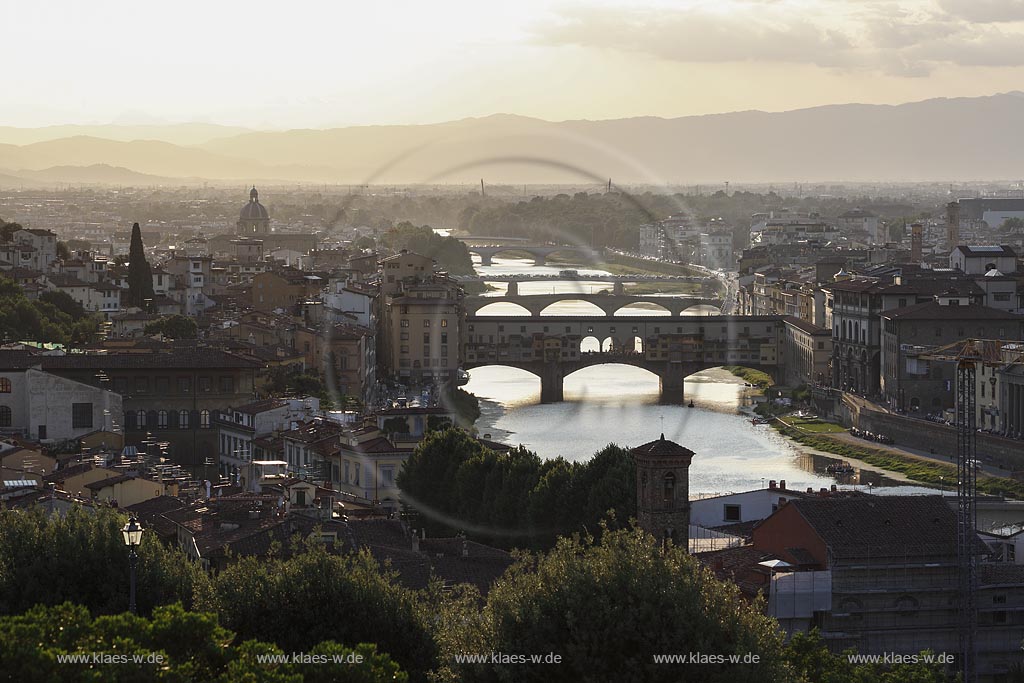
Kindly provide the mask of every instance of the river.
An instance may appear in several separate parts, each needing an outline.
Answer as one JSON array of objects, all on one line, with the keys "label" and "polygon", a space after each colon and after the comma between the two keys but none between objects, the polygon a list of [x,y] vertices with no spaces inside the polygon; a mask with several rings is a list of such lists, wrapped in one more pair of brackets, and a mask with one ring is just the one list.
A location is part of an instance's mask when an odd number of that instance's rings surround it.
[{"label": "river", "polygon": [[[753,425],[745,414],[752,402],[751,390],[732,374],[720,369],[708,370],[686,379],[685,396],[694,401],[695,407],[659,405],[659,378],[641,369],[630,366],[609,364],[580,370],[565,379],[563,403],[539,404],[539,379],[523,370],[497,366],[472,369],[465,389],[480,397],[482,414],[476,425],[480,432],[509,444],[523,444],[546,459],[561,456],[569,460],[585,460],[610,442],[630,447],[658,438],[660,433],[696,452],[690,470],[690,494],[696,496],[748,490],[765,486],[769,480],[786,480],[787,488],[827,487],[834,483],[889,493],[923,492],[927,489],[905,485],[874,470],[859,468],[856,474],[835,478],[824,471],[833,458],[805,451],[765,425]],[[491,266],[475,265],[479,274],[556,274],[565,266],[533,266],[531,260],[495,257]],[[583,291],[588,293],[611,287],[607,282],[520,282],[519,294]],[[544,314],[561,315],[601,314],[597,307],[579,300],[554,304]],[[515,304],[497,303],[482,310],[480,315],[524,313]],[[628,315],[667,315],[663,310],[639,304],[629,309]],[[607,272],[582,266],[569,266],[582,274],[603,274]],[[506,285],[494,282],[490,295],[499,295]]]}]

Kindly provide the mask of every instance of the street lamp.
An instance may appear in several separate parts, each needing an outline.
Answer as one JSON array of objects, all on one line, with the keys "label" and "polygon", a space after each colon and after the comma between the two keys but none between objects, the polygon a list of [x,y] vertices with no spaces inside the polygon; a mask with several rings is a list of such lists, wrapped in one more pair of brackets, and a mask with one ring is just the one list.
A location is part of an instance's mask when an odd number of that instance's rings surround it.
[{"label": "street lamp", "polygon": [[129,610],[132,614],[136,614],[136,568],[138,556],[136,550],[140,544],[143,530],[136,517],[131,517],[128,523],[123,527],[122,531],[125,544],[129,548],[130,582]]}]

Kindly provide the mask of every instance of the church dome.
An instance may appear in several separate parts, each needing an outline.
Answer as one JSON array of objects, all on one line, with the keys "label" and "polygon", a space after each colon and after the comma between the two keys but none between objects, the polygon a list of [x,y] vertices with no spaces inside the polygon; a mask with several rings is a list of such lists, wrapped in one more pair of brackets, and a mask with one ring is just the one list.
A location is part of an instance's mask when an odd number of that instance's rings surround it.
[{"label": "church dome", "polygon": [[240,221],[265,220],[269,220],[269,215],[265,207],[258,201],[258,192],[254,186],[250,192],[250,199],[248,203],[244,205],[240,213]]}]

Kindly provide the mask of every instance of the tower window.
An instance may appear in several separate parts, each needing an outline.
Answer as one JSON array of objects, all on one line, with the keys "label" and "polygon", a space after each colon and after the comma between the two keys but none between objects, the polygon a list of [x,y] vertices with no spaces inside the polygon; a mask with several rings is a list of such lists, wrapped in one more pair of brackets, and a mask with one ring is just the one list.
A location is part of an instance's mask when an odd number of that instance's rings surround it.
[{"label": "tower window", "polygon": [[663,485],[663,498],[666,503],[670,503],[674,501],[674,492],[676,480],[675,474],[672,472],[664,474]]}]

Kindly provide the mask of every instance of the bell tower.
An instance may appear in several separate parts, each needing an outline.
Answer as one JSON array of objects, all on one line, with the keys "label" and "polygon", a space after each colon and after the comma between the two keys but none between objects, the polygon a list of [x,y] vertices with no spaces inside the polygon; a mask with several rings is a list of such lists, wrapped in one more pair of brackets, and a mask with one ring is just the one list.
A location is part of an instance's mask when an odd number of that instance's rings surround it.
[{"label": "bell tower", "polygon": [[641,528],[663,542],[671,541],[674,545],[688,549],[688,531],[690,516],[690,505],[688,495],[688,472],[694,452],[667,439],[661,434],[659,439],[634,448],[631,452],[636,466],[638,522]]}]

